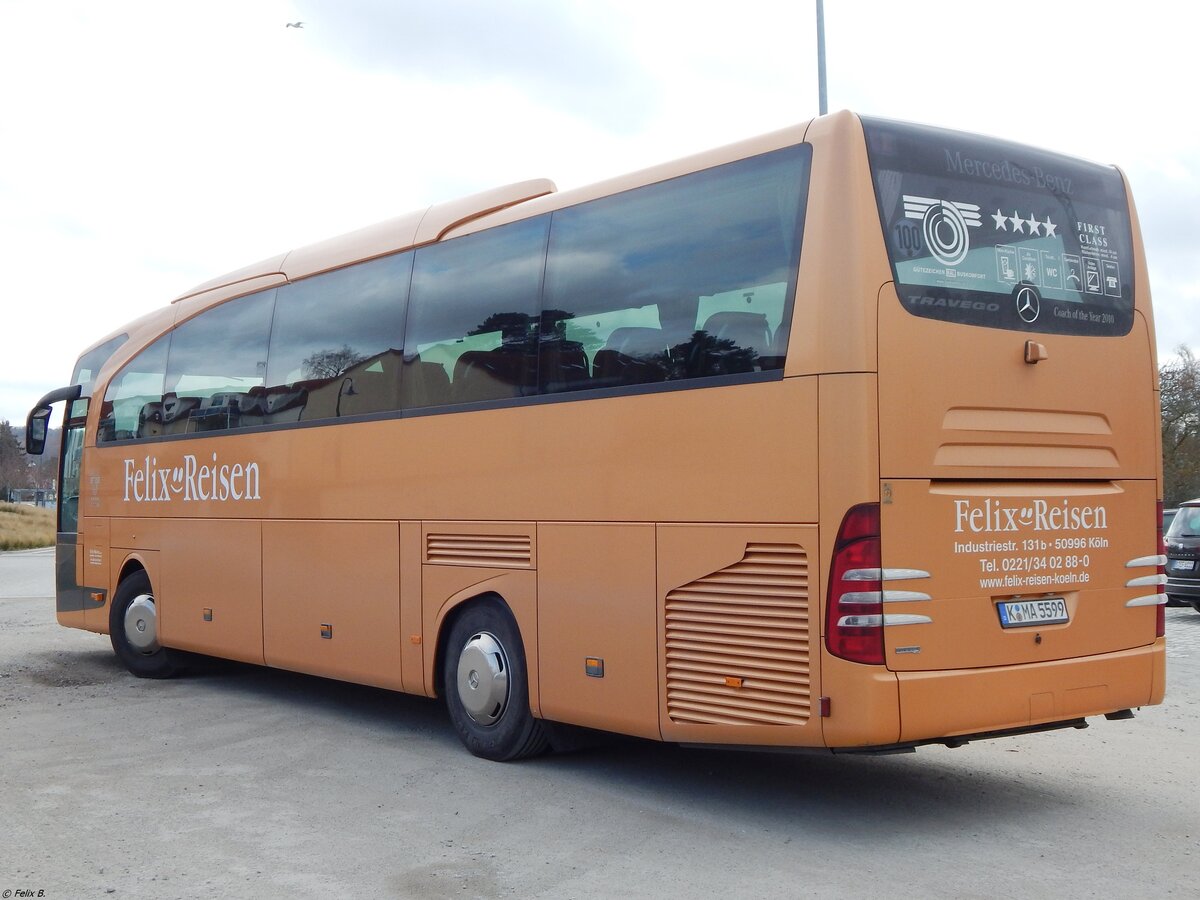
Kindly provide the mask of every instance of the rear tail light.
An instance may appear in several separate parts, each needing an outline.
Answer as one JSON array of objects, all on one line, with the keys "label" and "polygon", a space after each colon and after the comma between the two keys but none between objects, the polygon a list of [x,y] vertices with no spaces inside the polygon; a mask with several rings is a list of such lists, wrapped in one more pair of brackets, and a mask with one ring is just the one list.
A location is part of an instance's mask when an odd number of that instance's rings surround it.
[{"label": "rear tail light", "polygon": [[840,658],[855,662],[880,665],[884,662],[882,583],[880,536],[880,513],[878,504],[863,504],[852,508],[844,516],[837,536],[831,565],[826,608],[826,645],[829,652]]},{"label": "rear tail light", "polygon": [[[1161,499],[1156,503],[1156,516],[1158,540],[1157,545],[1160,549],[1161,558],[1165,561],[1166,546],[1162,523],[1164,505]],[[1156,607],[1156,637],[1165,637],[1165,606],[1161,604]],[[1165,576],[1166,571],[1164,565],[1159,565],[1157,569],[1158,575]]]}]

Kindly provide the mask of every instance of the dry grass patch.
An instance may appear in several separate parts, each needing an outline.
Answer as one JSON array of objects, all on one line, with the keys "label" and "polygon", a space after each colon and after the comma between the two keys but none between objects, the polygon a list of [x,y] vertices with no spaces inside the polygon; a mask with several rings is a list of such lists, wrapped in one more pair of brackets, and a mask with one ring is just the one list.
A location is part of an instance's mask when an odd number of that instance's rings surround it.
[{"label": "dry grass patch", "polygon": [[56,515],[55,510],[0,502],[0,551],[40,548],[54,545],[56,536]]}]

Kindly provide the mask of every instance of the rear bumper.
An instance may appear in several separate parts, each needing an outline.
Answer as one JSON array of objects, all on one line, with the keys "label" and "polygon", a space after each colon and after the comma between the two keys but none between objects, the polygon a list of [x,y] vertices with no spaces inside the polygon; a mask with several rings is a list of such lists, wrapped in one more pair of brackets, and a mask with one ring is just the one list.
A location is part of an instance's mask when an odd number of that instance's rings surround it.
[{"label": "rear bumper", "polygon": [[1179,579],[1168,577],[1165,592],[1170,597],[1177,597],[1189,601],[1200,600],[1200,580],[1192,579]]},{"label": "rear bumper", "polygon": [[1085,658],[1046,662],[1014,667],[954,670],[918,673],[898,673],[901,720],[900,743],[919,742],[964,735],[1034,730],[1040,725],[1070,721],[1162,702],[1165,674],[1165,640],[1160,638],[1153,645]]}]

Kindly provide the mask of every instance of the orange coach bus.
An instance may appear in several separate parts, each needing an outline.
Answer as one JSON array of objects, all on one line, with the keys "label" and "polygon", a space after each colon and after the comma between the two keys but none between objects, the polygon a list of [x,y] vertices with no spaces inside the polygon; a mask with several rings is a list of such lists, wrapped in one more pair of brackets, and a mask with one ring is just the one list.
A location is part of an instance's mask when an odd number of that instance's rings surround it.
[{"label": "orange coach bus", "polygon": [[1087,724],[1086,716],[1124,717],[1163,698],[1165,669],[1157,369],[1146,267],[1134,208],[1121,171],[1004,141],[843,113],[566,193],[543,179],[495,189],[274,257],[201,285],[102,340],[82,355],[70,387],[49,393],[29,416],[29,451],[40,452],[52,403],[66,400],[58,533],[57,616],[63,625],[109,634],[117,655],[136,676],[168,677],[194,652],[442,698],[467,748],[485,758],[514,759],[546,749],[561,723],[685,744],[882,751]]}]

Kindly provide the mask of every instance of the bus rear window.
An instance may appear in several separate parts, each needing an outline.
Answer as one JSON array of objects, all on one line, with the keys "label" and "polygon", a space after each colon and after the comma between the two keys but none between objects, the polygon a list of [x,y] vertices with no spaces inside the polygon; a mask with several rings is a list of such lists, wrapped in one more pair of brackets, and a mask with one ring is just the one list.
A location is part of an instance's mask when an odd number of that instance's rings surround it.
[{"label": "bus rear window", "polygon": [[1132,324],[1134,255],[1124,182],[1117,170],[1016,144],[927,127],[863,118],[863,123],[884,236],[900,301],[912,314],[955,322],[1023,331],[1107,336],[1127,334]]}]

